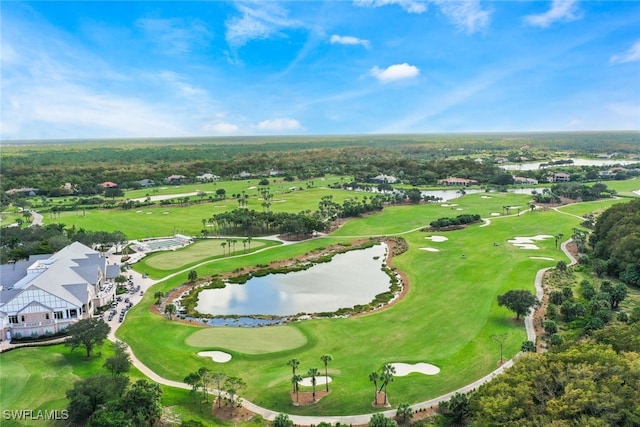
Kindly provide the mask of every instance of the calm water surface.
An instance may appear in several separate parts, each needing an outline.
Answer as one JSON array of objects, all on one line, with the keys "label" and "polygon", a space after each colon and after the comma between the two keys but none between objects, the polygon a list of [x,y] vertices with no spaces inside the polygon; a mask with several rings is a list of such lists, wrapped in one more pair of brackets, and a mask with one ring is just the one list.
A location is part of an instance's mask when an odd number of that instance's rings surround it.
[{"label": "calm water surface", "polygon": [[287,316],[303,313],[333,312],[341,308],[370,303],[377,294],[388,291],[390,286],[389,276],[381,270],[387,249],[386,245],[380,244],[371,248],[351,251],[335,255],[330,262],[315,265],[307,270],[285,274],[273,274],[263,277],[253,278],[243,285],[229,284],[223,289],[208,289],[200,292],[196,311],[213,315],[268,315]]}]

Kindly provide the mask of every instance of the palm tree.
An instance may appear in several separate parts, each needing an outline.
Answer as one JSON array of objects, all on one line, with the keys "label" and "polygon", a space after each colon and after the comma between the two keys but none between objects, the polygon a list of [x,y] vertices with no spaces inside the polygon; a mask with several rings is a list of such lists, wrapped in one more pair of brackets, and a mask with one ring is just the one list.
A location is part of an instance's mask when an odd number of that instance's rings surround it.
[{"label": "palm tree", "polygon": [[381,392],[384,387],[384,394],[385,392],[384,401],[385,406],[388,402],[387,395],[387,387],[388,383],[393,381],[394,374],[396,373],[394,365],[389,364],[383,365],[383,371],[381,377],[383,381],[380,390]]},{"label": "palm tree", "polygon": [[317,382],[316,377],[319,373],[318,369],[316,368],[310,368],[307,375],[311,376],[313,390],[312,393],[313,401],[317,400],[316,399],[316,386]]},{"label": "palm tree", "polygon": [[332,361],[333,360],[332,356],[328,354],[325,354],[321,356],[321,360],[323,361],[325,369],[325,379],[326,389],[327,393],[329,391],[328,380],[328,370],[327,372],[328,366],[328,362]]},{"label": "palm tree", "polygon": [[251,245],[252,237],[248,236],[250,237],[247,237],[247,241],[249,249],[250,252],[251,248]]},{"label": "palm tree", "polygon": [[164,293],[160,291],[156,291],[154,294],[154,298],[156,298],[156,303],[154,304],[158,305],[161,303],[161,299],[164,297]]},{"label": "palm tree", "polygon": [[177,309],[175,305],[173,304],[167,304],[167,305],[165,308],[164,313],[168,315],[169,319],[172,320],[172,316],[177,312]]},{"label": "palm tree", "polygon": [[221,245],[221,246],[223,249],[223,257],[226,254],[225,249],[225,248],[227,244],[226,242],[222,242]]},{"label": "palm tree", "polygon": [[290,359],[287,363],[288,366],[292,367],[292,374],[295,375],[296,371],[300,364],[300,362],[298,359],[294,358],[292,359]]},{"label": "palm tree", "polygon": [[299,382],[303,379],[300,375],[296,374],[292,376],[292,380],[291,380],[293,385],[293,389],[296,395],[296,402],[298,402],[298,400]]},{"label": "palm tree", "polygon": [[375,372],[370,373],[369,376],[369,380],[373,382],[374,384],[374,393],[375,391],[374,397],[374,401],[376,406],[378,403],[377,401],[378,389],[377,385],[380,378],[378,372],[373,371]]}]

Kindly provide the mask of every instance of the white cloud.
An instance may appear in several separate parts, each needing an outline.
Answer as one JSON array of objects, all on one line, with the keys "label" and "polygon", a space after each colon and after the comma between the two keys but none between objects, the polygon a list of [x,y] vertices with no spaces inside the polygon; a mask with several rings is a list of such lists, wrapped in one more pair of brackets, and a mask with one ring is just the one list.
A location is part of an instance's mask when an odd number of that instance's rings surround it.
[{"label": "white cloud", "polygon": [[271,120],[266,120],[262,121],[255,126],[256,129],[267,131],[284,131],[301,129],[302,127],[300,123],[297,120],[288,118],[279,118]]},{"label": "white cloud", "polygon": [[260,39],[267,39],[279,34],[282,29],[302,27],[302,22],[288,18],[287,10],[274,3],[268,2],[261,3],[239,4],[238,9],[241,13],[241,17],[234,17],[226,21],[226,39],[228,44],[235,49],[243,46],[251,40]]},{"label": "white cloud", "polygon": [[367,40],[354,37],[350,36],[342,36],[333,34],[330,39],[331,44],[354,45],[361,45],[368,49],[370,48],[370,42]]},{"label": "white cloud", "polygon": [[544,28],[546,28],[557,21],[562,22],[567,22],[575,20],[579,18],[577,14],[577,0],[553,0],[550,10],[544,13],[535,15],[529,15],[524,17],[525,22],[529,25]]},{"label": "white cloud", "polygon": [[611,111],[620,116],[633,117],[640,121],[640,106],[636,104],[626,103],[612,103],[607,105],[607,109]]},{"label": "white cloud", "polygon": [[216,122],[210,123],[202,127],[205,132],[210,132],[221,135],[226,135],[235,134],[239,132],[239,128],[236,124],[225,122]]},{"label": "white cloud", "polygon": [[204,23],[198,20],[170,19],[163,19],[141,18],[135,22],[136,26],[142,30],[153,43],[157,44],[160,51],[172,54],[181,54],[188,53],[195,44],[205,44],[211,36]]},{"label": "white cloud", "polygon": [[177,90],[179,95],[189,97],[202,95],[203,96],[207,95],[205,90],[185,82],[185,77],[178,74],[172,71],[164,71],[159,73],[158,77],[162,80],[172,84]]},{"label": "white cloud", "polygon": [[635,62],[640,61],[640,40],[638,40],[626,51],[622,53],[614,55],[610,58],[610,63],[615,64],[620,63]]},{"label": "white cloud", "polygon": [[354,3],[359,6],[368,7],[380,7],[390,5],[397,5],[409,13],[420,14],[426,12],[427,8],[426,4],[424,2],[411,0],[354,0]]},{"label": "white cloud", "polygon": [[385,69],[381,69],[377,66],[374,66],[370,71],[370,75],[385,83],[395,81],[413,78],[419,75],[420,71],[418,67],[405,63],[400,64],[395,64],[390,66]]},{"label": "white cloud", "polygon": [[487,10],[483,10],[478,0],[453,1],[447,0],[434,0],[442,12],[456,28],[472,33],[485,29],[489,26],[491,13]]}]

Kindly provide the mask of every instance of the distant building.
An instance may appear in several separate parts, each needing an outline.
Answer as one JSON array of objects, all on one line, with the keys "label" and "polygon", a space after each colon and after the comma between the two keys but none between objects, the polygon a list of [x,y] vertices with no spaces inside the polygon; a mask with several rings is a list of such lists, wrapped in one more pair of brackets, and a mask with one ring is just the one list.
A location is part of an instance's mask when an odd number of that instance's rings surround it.
[{"label": "distant building", "polygon": [[452,177],[447,177],[449,178],[437,180],[437,184],[439,185],[452,186],[462,186],[464,187],[472,185],[477,185],[479,181],[475,180],[462,178]]},{"label": "distant building", "polygon": [[34,188],[18,188],[16,189],[12,189],[5,191],[5,194],[12,196],[18,194],[31,197],[38,195],[36,194],[41,190]]},{"label": "distant building", "polygon": [[397,182],[397,178],[393,176],[382,174],[375,177],[369,179],[368,181],[374,183],[385,183],[392,184]]},{"label": "distant building", "polygon": [[166,180],[168,184],[180,184],[184,179],[185,181],[186,177],[182,175],[172,175],[168,177],[167,176]]},{"label": "distant building", "polygon": [[565,173],[559,172],[561,173],[555,173],[549,176],[548,179],[549,182],[569,182],[570,180],[570,175]]},{"label": "distant building", "polygon": [[205,174],[197,176],[196,175],[196,179],[197,181],[208,182],[216,182],[220,180],[220,177],[216,175],[209,173],[205,173]]},{"label": "distant building", "polygon": [[242,179],[246,179],[251,177],[253,176],[252,174],[245,171],[243,171],[238,174],[238,177]]},{"label": "distant building", "polygon": [[151,179],[143,179],[139,181],[136,182],[142,187],[150,187],[155,186],[155,181]]},{"label": "distant building", "polygon": [[514,185],[515,184],[538,185],[538,180],[533,178],[523,177],[519,177],[513,176],[514,181]]},{"label": "distant building", "polygon": [[109,188],[117,188],[118,186],[118,184],[113,182],[108,181],[100,184],[100,186],[106,189]]},{"label": "distant building", "polygon": [[31,256],[28,261],[18,261],[12,264],[0,265],[0,338],[9,340],[17,335],[28,336],[60,332],[75,321],[92,316],[96,308],[107,304],[114,299],[116,285],[113,280],[120,274],[119,265],[107,265],[106,259],[98,252],[78,242],[74,242],[52,255],[41,255]]}]

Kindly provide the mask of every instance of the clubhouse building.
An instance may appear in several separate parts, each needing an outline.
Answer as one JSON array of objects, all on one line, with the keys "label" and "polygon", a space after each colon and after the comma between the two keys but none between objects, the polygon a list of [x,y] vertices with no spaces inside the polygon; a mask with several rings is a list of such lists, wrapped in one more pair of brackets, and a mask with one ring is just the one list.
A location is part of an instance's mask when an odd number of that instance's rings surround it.
[{"label": "clubhouse building", "polygon": [[96,308],[107,304],[114,300],[116,287],[114,280],[120,273],[119,265],[108,265],[106,259],[98,252],[78,242],[74,242],[52,255],[33,255],[26,261],[18,261],[12,264],[0,265],[0,340],[10,340],[17,336],[36,336],[59,332],[75,321],[92,316]]}]

